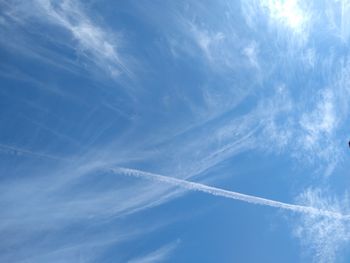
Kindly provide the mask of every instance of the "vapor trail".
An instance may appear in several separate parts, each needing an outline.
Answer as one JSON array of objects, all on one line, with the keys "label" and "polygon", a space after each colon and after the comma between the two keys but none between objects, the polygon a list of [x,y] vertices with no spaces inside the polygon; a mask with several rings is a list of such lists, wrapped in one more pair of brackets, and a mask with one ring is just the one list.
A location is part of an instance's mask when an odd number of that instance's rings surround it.
[{"label": "vapor trail", "polygon": [[0,153],[2,152],[6,154],[17,155],[25,155],[40,158],[50,159],[60,161],[67,161],[67,159],[62,158],[47,154],[34,152],[29,150],[24,149],[13,146],[6,145],[2,144],[0,144]]},{"label": "vapor trail", "polygon": [[197,191],[206,193],[217,196],[238,200],[249,203],[254,204],[273,207],[292,211],[301,213],[305,213],[317,215],[330,217],[336,219],[343,219],[350,220],[350,215],[344,215],[340,213],[326,210],[319,209],[314,207],[292,204],[285,203],[273,200],[263,198],[259,197],[226,190],[198,183],[188,181],[171,177],[161,175],[128,168],[115,168],[110,170],[114,173],[123,174],[129,176],[142,178],[150,180],[155,181],[161,182],[184,188],[193,191]]}]

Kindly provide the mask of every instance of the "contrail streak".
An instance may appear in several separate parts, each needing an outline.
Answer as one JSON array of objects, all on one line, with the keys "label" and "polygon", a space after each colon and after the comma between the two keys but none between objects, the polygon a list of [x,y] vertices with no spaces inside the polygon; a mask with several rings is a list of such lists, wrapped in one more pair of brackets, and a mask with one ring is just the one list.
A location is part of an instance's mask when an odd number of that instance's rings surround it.
[{"label": "contrail streak", "polygon": [[249,203],[253,204],[273,207],[292,211],[302,213],[312,214],[317,215],[329,217],[336,219],[343,219],[350,220],[350,215],[344,215],[337,212],[320,209],[314,207],[292,204],[285,203],[269,199],[259,197],[226,190],[202,184],[156,174],[133,169],[119,167],[119,168],[110,169],[113,173],[122,174],[129,176],[142,178],[154,181],[161,182],[180,187],[193,191],[197,191],[207,193],[215,196],[219,196],[231,199],[238,200]]},{"label": "contrail streak", "polygon": [[67,159],[62,158],[47,154],[39,153],[24,149],[13,146],[6,145],[2,144],[0,144],[0,153],[2,152],[7,154],[16,155],[25,155],[40,158],[50,159],[54,160],[63,161],[67,161]]}]

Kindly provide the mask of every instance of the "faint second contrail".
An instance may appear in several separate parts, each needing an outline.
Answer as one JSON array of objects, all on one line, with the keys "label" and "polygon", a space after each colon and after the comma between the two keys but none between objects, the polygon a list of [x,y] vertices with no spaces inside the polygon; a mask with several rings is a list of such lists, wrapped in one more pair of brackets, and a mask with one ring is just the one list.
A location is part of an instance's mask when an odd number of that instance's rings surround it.
[{"label": "faint second contrail", "polygon": [[63,158],[52,155],[47,154],[43,153],[39,153],[28,150],[21,148],[13,146],[2,144],[0,144],[0,152],[13,155],[25,155],[33,157],[49,159],[60,161],[68,161],[68,159]]},{"label": "faint second contrail", "polygon": [[139,170],[119,167],[111,169],[112,173],[123,174],[129,176],[143,178],[150,180],[161,182],[184,188],[189,190],[202,192],[217,196],[221,196],[227,198],[238,200],[249,203],[254,204],[273,207],[292,211],[302,213],[312,214],[317,215],[330,217],[336,219],[350,219],[350,215],[344,215],[337,212],[320,209],[314,207],[292,204],[285,203],[277,201],[259,197],[226,190],[202,184],[175,178],[152,173],[146,172]]}]

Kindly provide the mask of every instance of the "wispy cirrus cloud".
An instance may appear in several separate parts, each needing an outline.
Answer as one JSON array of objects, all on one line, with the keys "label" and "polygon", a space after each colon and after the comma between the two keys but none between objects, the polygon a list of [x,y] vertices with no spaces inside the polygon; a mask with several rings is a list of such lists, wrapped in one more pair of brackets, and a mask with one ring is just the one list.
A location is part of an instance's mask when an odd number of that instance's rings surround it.
[{"label": "wispy cirrus cloud", "polygon": [[335,1],[327,2],[325,8],[324,7],[325,12],[325,16],[327,19],[327,26],[331,34],[332,34],[338,38],[344,43],[347,43],[349,40],[350,32],[349,28],[350,24],[349,13],[350,15],[350,2],[347,0],[341,0]]},{"label": "wispy cirrus cloud", "polygon": [[[314,262],[336,262],[339,256],[341,250],[345,249],[350,240],[350,225],[349,221],[320,217],[310,214],[304,214],[297,221],[293,223],[295,236],[299,239],[305,250],[305,256],[311,256]],[[329,198],[330,194],[326,191],[323,191],[318,188],[310,188],[301,193],[297,200],[305,205],[309,205],[321,209],[327,209],[335,212],[340,211],[349,211],[349,206],[348,195],[346,195],[340,200],[333,198]]]},{"label": "wispy cirrus cloud", "polygon": [[70,31],[79,44],[77,48],[78,52],[80,52],[88,58],[92,55],[94,63],[108,71],[113,76],[117,76],[122,73],[130,73],[118,50],[118,39],[110,32],[97,25],[85,14],[80,6],[79,2],[65,1],[58,4],[53,2],[50,0],[38,0],[36,2],[42,11],[40,14],[50,22],[58,25]]},{"label": "wispy cirrus cloud", "polygon": [[[132,74],[124,55],[119,50],[123,40],[121,35],[105,28],[97,23],[83,11],[85,10],[80,2],[67,0],[63,1],[39,0],[34,0],[25,2],[16,1],[3,3],[3,20],[9,30],[19,30],[18,34],[26,35],[22,28],[28,28],[27,31],[39,37],[40,33],[31,23],[39,22],[44,26],[62,28],[71,35],[71,39],[65,34],[52,33],[52,35],[44,36],[44,41],[51,42],[52,45],[59,45],[70,48],[76,52],[77,60],[69,63],[83,68],[91,64],[108,73],[111,77],[115,78],[122,74],[128,75],[130,78]],[[39,43],[33,41],[32,46],[27,46],[27,51],[32,50],[38,56],[45,56],[45,54],[39,54],[47,49],[45,42]],[[19,49],[24,48],[26,44],[17,47]],[[63,52],[61,55],[66,56]],[[26,53],[26,49],[22,52]]]},{"label": "wispy cirrus cloud", "polygon": [[193,23],[189,23],[193,36],[193,38],[195,42],[202,51],[207,59],[211,61],[219,56],[214,56],[214,54],[213,53],[217,51],[221,44],[220,42],[224,41],[225,35],[221,32],[211,32],[206,30],[202,30],[197,26]]},{"label": "wispy cirrus cloud", "polygon": [[311,113],[307,114],[303,114],[300,121],[301,127],[307,131],[308,135],[306,139],[309,143],[308,145],[312,145],[316,140],[319,140],[320,133],[331,134],[334,130],[337,124],[337,121],[335,111],[334,98],[332,91],[328,90],[324,90],[319,96],[320,98],[315,108]]},{"label": "wispy cirrus cloud", "polygon": [[259,63],[258,57],[259,53],[259,48],[258,44],[254,41],[251,42],[251,43],[246,46],[243,50],[243,54],[246,55],[253,67],[257,68],[258,69],[260,68]]},{"label": "wispy cirrus cloud", "polygon": [[[303,109],[298,117],[299,139],[300,144],[306,153],[312,153],[308,156],[304,156],[310,160],[316,157],[329,162],[332,167],[338,163],[342,162],[344,154],[343,147],[339,146],[345,144],[347,139],[340,132],[346,123],[348,119],[349,88],[348,87],[350,82],[349,71],[350,68],[347,62],[336,63],[336,58],[331,57],[329,61],[322,66],[323,70],[330,72],[329,81],[325,86],[317,90],[311,90],[310,93],[313,97],[304,104]],[[331,174],[331,169],[329,170],[325,174]]]},{"label": "wispy cirrus cloud", "polygon": [[[122,217],[135,215],[136,213],[164,202],[170,187],[155,188],[152,184],[132,183],[116,178],[111,181],[111,177],[100,171],[104,165],[99,163],[80,164],[72,159],[72,163],[54,165],[57,173],[53,173],[50,168],[44,172],[36,171],[30,171],[30,164],[26,166],[26,173],[35,173],[35,178],[4,182],[1,186],[2,196],[0,203],[3,211],[1,216],[0,231],[1,238],[7,240],[6,244],[1,245],[0,261],[21,262],[25,260],[32,260],[38,262],[50,261],[55,262],[62,262],[59,258],[64,258],[66,262],[76,262],[82,257],[92,261],[99,257],[107,249],[112,246],[119,247],[119,245],[144,235],[167,224],[167,219],[142,227],[142,222],[136,220],[132,226],[123,223]],[[75,229],[64,235],[65,231],[71,228]],[[43,239],[42,243],[33,241]],[[21,245],[27,241],[26,247]],[[21,171],[16,171],[18,176]],[[14,207],[8,204],[16,204]],[[137,190],[137,194],[132,192]],[[17,253],[12,252],[17,249]]]},{"label": "wispy cirrus cloud", "polygon": [[271,110],[265,110],[268,115],[264,115],[262,119],[262,131],[266,141],[275,143],[273,148],[268,144],[265,145],[267,150],[271,152],[287,153],[302,163],[313,165],[317,162],[322,161],[322,166],[326,169],[325,176],[330,175],[335,168],[335,164],[343,160],[343,153],[338,146],[341,142],[336,137],[341,119],[335,112],[342,111],[337,104],[332,91],[326,89],[321,91],[318,96],[315,96],[315,103],[311,106],[296,102],[291,96],[288,88],[284,86],[280,86],[277,90],[276,95],[262,103],[262,107]]},{"label": "wispy cirrus cloud", "polygon": [[[302,113],[299,123],[302,131],[299,140],[306,152],[316,153],[317,156],[332,163],[341,160],[340,152],[337,152],[336,140],[334,139],[335,131],[338,127],[339,120],[336,113],[337,108],[334,96],[332,91],[325,89],[317,97],[318,99],[315,106],[310,112]],[[311,159],[314,157],[308,157]]]},{"label": "wispy cirrus cloud", "polygon": [[128,263],[148,263],[159,262],[163,262],[169,258],[169,257],[174,251],[178,246],[180,242],[178,239],[177,241],[167,244],[145,255],[129,260]]}]

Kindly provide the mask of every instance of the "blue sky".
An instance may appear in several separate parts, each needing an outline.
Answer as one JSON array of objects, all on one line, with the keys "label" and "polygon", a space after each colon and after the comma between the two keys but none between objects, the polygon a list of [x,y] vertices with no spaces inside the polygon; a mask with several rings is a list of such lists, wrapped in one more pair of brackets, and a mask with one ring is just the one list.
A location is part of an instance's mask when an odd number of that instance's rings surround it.
[{"label": "blue sky", "polygon": [[[0,262],[125,262],[136,263],[161,262],[349,262],[350,221],[344,217],[349,214],[349,147],[350,63],[349,59],[350,25],[350,1],[253,0],[249,1],[138,1],[0,0],[0,219]],[[302,206],[302,210],[268,206],[255,197]],[[223,189],[230,191],[230,195],[245,194],[251,196],[246,200],[235,200],[230,197],[217,195]],[[213,186],[214,190],[200,192],[207,186]],[[339,216],[327,216],[323,211]]]}]

